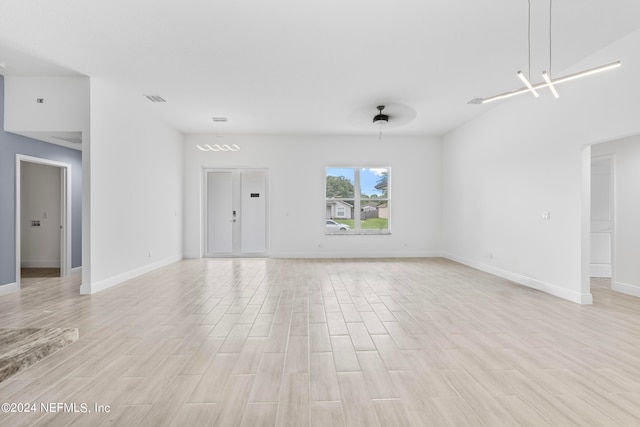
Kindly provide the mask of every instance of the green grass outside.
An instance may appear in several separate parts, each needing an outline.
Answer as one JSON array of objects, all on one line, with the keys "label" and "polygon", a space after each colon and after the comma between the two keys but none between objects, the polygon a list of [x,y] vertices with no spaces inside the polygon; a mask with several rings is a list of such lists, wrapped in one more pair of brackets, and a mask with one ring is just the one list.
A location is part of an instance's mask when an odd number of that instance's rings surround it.
[{"label": "green grass outside", "polygon": [[[360,222],[361,229],[369,229],[384,230],[388,229],[388,218],[369,218]],[[354,224],[355,220],[351,219],[352,220],[340,219],[334,219],[336,222],[348,225],[352,230],[355,228]]]}]

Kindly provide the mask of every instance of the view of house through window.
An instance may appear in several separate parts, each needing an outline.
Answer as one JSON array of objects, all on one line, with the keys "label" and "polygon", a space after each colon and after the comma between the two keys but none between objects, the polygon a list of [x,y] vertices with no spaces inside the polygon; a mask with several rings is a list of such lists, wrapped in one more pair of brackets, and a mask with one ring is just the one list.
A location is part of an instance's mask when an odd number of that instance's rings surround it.
[{"label": "view of house through window", "polygon": [[363,167],[358,168],[331,167],[326,168],[325,183],[326,212],[325,217],[327,234],[389,234],[389,205],[390,201],[388,188],[390,173],[390,168],[386,167],[381,168]]}]

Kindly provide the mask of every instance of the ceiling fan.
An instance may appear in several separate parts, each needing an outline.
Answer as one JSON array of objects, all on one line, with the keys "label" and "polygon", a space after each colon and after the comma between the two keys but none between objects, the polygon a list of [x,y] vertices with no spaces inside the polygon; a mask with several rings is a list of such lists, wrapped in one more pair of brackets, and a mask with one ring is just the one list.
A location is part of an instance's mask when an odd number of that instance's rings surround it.
[{"label": "ceiling fan", "polygon": [[371,104],[365,105],[358,108],[351,113],[348,120],[351,125],[360,128],[376,128],[381,132],[383,126],[386,129],[398,128],[411,122],[416,118],[416,111],[412,108],[403,104],[393,103],[379,103],[376,107],[372,107]]},{"label": "ceiling fan", "polygon": [[380,105],[376,107],[379,112],[378,113],[378,114],[373,117],[373,124],[381,126],[384,125],[388,124],[389,120],[389,116],[388,115],[383,113],[383,111],[385,107],[384,105]]}]

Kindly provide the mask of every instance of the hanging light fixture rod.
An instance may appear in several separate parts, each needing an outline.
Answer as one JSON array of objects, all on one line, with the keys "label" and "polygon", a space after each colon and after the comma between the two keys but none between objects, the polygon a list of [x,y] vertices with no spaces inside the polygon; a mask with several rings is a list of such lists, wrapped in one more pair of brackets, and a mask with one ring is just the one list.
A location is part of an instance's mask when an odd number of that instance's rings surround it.
[{"label": "hanging light fixture rod", "polygon": [[556,99],[560,97],[548,74],[546,71],[542,71],[542,76],[553,95]]},{"label": "hanging light fixture rod", "polygon": [[[554,79],[549,79],[549,82],[542,82],[531,85],[532,89],[534,90],[546,87],[552,87],[559,84],[598,73],[617,68],[621,66],[620,60],[612,63],[589,69]],[[483,98],[481,102],[482,104],[502,99],[509,98],[513,96],[529,92],[531,91],[527,86],[513,91],[503,93],[487,98]]]},{"label": "hanging light fixture rod", "polygon": [[[548,72],[543,70],[542,75],[544,82],[533,85],[521,70],[516,73],[520,79],[526,86],[516,90],[503,93],[487,98],[475,98],[468,102],[468,104],[482,104],[502,99],[504,99],[527,92],[531,92],[536,97],[540,97],[536,89],[548,87],[555,98],[560,98],[555,85],[568,81],[594,74],[619,67],[622,63],[619,61],[560,77],[555,79],[551,78],[552,70],[552,18],[553,0],[549,0],[549,33],[548,37],[549,45],[549,65]],[[531,0],[528,0],[528,35],[527,39],[528,43],[528,53],[529,79],[531,76]]]},{"label": "hanging light fixture rod", "polygon": [[517,74],[520,79],[524,83],[527,88],[536,98],[540,96],[539,95],[535,89],[533,87],[529,81],[524,75],[522,71],[518,71]]}]

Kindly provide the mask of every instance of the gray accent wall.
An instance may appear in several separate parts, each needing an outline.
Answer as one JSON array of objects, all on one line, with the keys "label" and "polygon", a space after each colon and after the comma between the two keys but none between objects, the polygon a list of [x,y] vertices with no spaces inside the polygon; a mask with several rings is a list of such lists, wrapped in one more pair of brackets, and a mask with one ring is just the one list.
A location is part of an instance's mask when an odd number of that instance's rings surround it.
[{"label": "gray accent wall", "polygon": [[15,216],[16,202],[16,154],[20,154],[67,163],[71,165],[72,185],[72,206],[71,210],[72,230],[72,268],[80,267],[82,263],[82,231],[81,227],[82,217],[82,152],[10,133],[4,131],[4,77],[0,75],[0,286],[16,282],[15,230],[16,222]]}]

